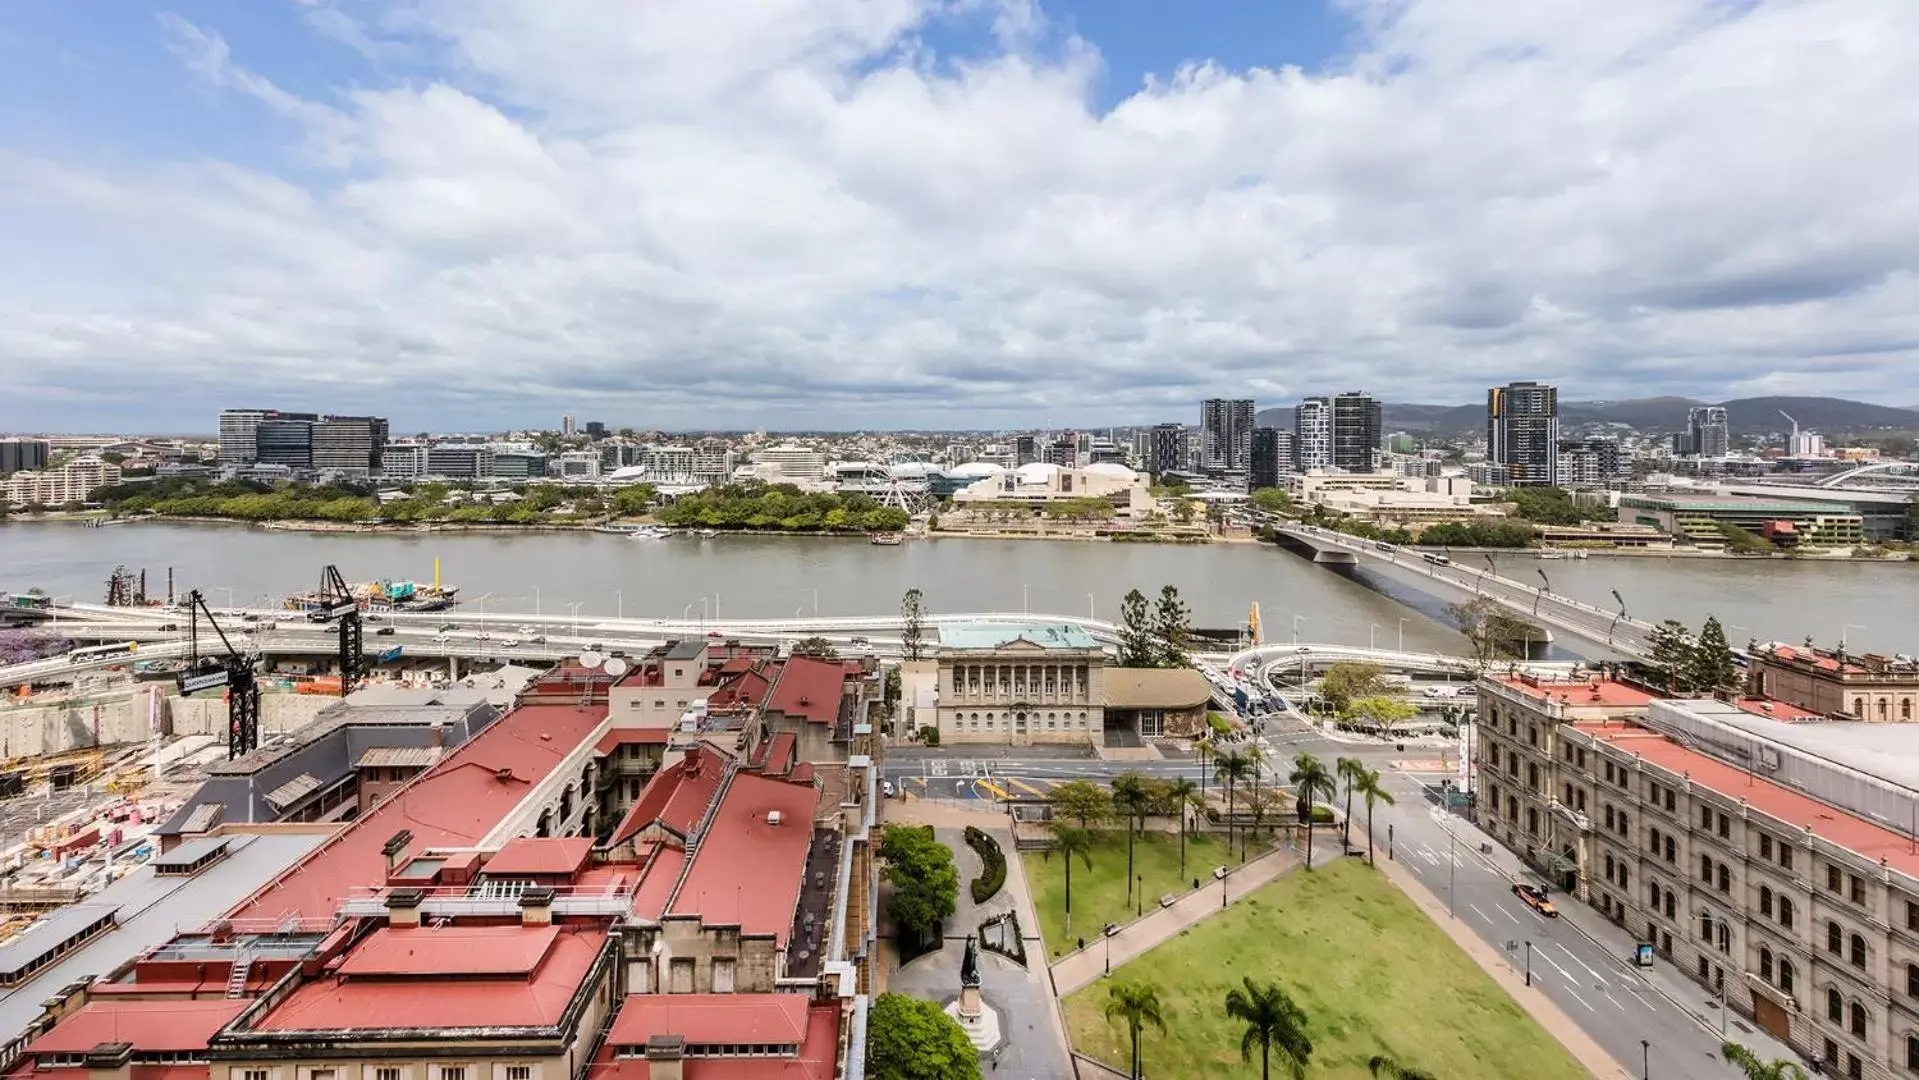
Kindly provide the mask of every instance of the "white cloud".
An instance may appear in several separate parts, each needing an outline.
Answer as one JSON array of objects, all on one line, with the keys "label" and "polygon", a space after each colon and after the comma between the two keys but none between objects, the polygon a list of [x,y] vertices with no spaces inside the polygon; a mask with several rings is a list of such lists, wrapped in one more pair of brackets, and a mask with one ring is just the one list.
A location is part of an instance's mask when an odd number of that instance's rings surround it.
[{"label": "white cloud", "polygon": [[[1382,0],[1347,5],[1366,30],[1348,66],[1316,74],[1200,65],[1155,78],[1109,110],[1096,107],[1097,43],[1049,40],[1042,7],[1022,0],[669,0],[644,4],[548,0],[421,0],[363,18],[308,0],[317,51],[340,41],[365,57],[440,57],[430,74],[345,80],[327,101],[306,100],[236,58],[218,30],[164,17],[167,46],[212,91],[248,95],[282,118],[303,155],[283,176],[194,157],[113,173],[28,158],[0,158],[0,218],[48,213],[107,254],[163,267],[138,291],[116,276],[30,308],[0,298],[0,360],[50,399],[136,393],[126,374],[159,380],[204,413],[238,398],[406,407],[404,425],[511,420],[589,406],[633,424],[959,424],[1188,417],[1201,393],[1255,389],[1263,399],[1364,386],[1392,400],[1471,400],[1490,379],[1549,377],[1570,397],[1820,391],[1904,402],[1919,343],[1919,198],[1910,191],[1919,118],[1902,43],[1919,34],[1919,8],[1900,0],[1488,5],[1467,0]],[[936,45],[955,26],[972,26],[989,44],[958,61]]]}]

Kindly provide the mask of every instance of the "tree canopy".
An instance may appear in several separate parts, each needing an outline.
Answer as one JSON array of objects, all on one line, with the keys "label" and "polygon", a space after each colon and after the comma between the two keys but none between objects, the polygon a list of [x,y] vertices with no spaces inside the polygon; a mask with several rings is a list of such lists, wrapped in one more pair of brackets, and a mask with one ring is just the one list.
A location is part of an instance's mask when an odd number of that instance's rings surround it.
[{"label": "tree canopy", "polygon": [[904,529],[911,517],[901,508],[881,506],[871,495],[803,492],[796,485],[748,483],[718,485],[681,497],[658,511],[657,518],[668,525],[777,531],[882,532]]},{"label": "tree canopy", "polygon": [[951,850],[937,841],[929,827],[888,824],[883,831],[880,855],[887,864],[886,876],[893,889],[889,912],[901,928],[921,934],[954,913],[958,889],[958,874]]},{"label": "tree canopy", "polygon": [[889,992],[875,998],[868,1016],[866,1056],[867,1075],[875,1080],[980,1080],[981,1074],[978,1057],[962,1028],[935,1002]]},{"label": "tree canopy", "polygon": [[1557,487],[1516,487],[1506,490],[1501,496],[1504,500],[1514,503],[1514,516],[1537,524],[1556,525],[1575,525],[1583,523],[1588,516],[1574,501],[1569,492]]},{"label": "tree canopy", "polygon": [[1049,794],[1055,818],[1070,818],[1082,827],[1100,824],[1110,819],[1114,813],[1112,797],[1107,788],[1087,780],[1072,780],[1055,787]]},{"label": "tree canopy", "polygon": [[1373,662],[1343,661],[1330,666],[1320,680],[1320,696],[1337,712],[1344,714],[1355,699],[1381,694],[1386,687],[1383,668]]}]

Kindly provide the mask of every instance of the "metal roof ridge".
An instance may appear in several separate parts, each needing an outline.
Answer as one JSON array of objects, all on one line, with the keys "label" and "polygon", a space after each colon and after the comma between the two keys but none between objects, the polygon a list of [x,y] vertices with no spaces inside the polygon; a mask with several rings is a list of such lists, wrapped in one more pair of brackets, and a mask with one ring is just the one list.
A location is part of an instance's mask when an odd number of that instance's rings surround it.
[{"label": "metal roof ridge", "polygon": [[729,756],[721,780],[717,785],[701,818],[685,839],[685,856],[679,873],[662,909],[662,914],[672,910],[695,862],[705,834],[739,771],[740,759]]}]

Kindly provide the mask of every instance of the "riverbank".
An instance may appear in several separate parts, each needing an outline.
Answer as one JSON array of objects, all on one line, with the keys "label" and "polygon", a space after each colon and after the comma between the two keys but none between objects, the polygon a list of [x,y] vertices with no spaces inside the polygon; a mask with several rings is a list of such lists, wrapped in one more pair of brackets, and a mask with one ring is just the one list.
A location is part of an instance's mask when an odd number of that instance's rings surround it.
[{"label": "riverbank", "polygon": [[[135,518],[112,518],[98,511],[14,515],[0,520],[18,522],[76,523],[98,522],[102,525],[127,526],[144,524],[187,525],[213,525],[292,533],[391,535],[460,534],[550,534],[595,533],[622,535],[626,528],[659,524],[653,517],[526,523],[430,521],[410,522],[345,522],[294,520],[251,521],[242,519],[185,515],[145,515]],[[934,530],[930,532],[901,532],[902,540],[939,539],[1025,540],[1143,544],[1162,546],[1198,546],[1233,538],[1194,534],[1143,535],[1139,534],[1101,535],[1090,530]],[[865,541],[867,532],[840,530],[725,529],[711,529],[717,536],[792,537],[835,538]],[[673,527],[674,535],[694,535],[703,530],[690,527]]]},{"label": "riverbank", "polygon": [[1486,555],[1524,557],[1553,561],[1586,557],[1605,558],[1736,561],[1741,562],[1795,562],[1816,561],[1876,563],[1918,561],[1907,553],[1857,554],[1852,552],[1822,551],[1802,553],[1739,554],[1728,551],[1711,551],[1692,548],[1503,548],[1425,547],[1413,545],[1410,550],[1432,552],[1454,556]]}]

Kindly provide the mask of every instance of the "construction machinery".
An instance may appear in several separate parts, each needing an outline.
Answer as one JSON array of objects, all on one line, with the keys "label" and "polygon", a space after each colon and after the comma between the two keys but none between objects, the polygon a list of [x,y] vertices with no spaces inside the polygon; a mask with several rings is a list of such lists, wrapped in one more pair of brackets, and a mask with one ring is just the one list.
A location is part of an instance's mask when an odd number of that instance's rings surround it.
[{"label": "construction machinery", "polygon": [[[225,687],[229,714],[228,759],[236,758],[259,746],[260,691],[256,681],[257,656],[236,649],[216,620],[198,589],[188,592],[185,601],[188,615],[186,660],[184,665],[175,678],[182,696],[209,689]],[[225,656],[201,655],[199,628],[202,618],[213,631],[225,651]]]},{"label": "construction machinery", "polygon": [[358,599],[336,565],[328,564],[322,572],[317,605],[308,612],[309,620],[318,623],[336,623],[338,631],[338,660],[341,696],[348,694],[366,681],[368,672],[363,642],[364,631]]}]

